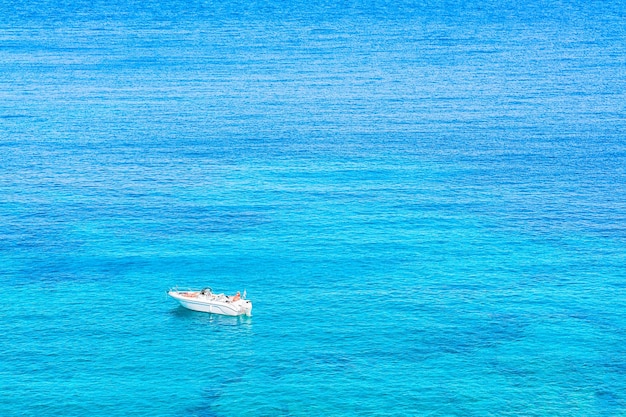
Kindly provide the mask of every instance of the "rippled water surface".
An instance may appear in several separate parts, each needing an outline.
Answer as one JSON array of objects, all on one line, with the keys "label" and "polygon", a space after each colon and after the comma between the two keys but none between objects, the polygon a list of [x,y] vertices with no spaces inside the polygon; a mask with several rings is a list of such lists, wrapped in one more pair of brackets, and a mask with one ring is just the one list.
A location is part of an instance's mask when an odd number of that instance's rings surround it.
[{"label": "rippled water surface", "polygon": [[[489,416],[626,416],[626,6],[621,2],[431,2],[175,1],[42,1],[24,2],[0,2],[0,416]],[[173,285],[203,287],[229,293],[245,289],[254,304],[253,317],[232,318],[186,311],[164,294]]]}]

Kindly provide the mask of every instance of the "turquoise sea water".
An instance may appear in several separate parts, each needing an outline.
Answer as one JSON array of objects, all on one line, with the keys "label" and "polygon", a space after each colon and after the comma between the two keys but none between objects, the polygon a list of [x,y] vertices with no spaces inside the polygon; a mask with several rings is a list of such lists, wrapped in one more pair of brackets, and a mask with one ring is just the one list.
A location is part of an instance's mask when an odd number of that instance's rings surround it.
[{"label": "turquoise sea water", "polygon": [[[0,416],[624,416],[626,409],[626,4],[619,1],[441,2],[165,1],[39,1],[24,3],[0,1]],[[254,305],[252,318],[232,318],[185,311],[164,294],[171,285],[203,287],[229,293],[245,289]]]}]

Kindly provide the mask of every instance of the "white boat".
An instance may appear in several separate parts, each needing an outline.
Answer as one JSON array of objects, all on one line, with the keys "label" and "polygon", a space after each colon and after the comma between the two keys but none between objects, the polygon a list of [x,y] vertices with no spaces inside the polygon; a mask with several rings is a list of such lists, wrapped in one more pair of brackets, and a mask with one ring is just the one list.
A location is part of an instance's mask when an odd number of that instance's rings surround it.
[{"label": "white boat", "polygon": [[244,315],[251,316],[252,304],[250,300],[245,299],[245,290],[242,298],[239,292],[233,296],[228,296],[223,294],[216,294],[212,292],[211,288],[208,287],[200,290],[180,290],[176,288],[168,290],[168,295],[178,301],[182,306],[191,310],[231,316],[235,316]]}]

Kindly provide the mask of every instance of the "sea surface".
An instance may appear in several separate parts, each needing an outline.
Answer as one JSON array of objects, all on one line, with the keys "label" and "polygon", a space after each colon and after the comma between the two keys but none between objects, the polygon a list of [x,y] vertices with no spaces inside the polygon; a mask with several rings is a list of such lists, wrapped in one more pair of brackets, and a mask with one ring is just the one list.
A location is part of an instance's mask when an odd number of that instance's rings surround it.
[{"label": "sea surface", "polygon": [[[622,1],[441,1],[115,0],[0,2],[0,416],[626,416],[626,3]],[[245,289],[254,306],[252,317],[227,317],[187,311],[165,295],[172,286],[202,288],[232,294]]]}]

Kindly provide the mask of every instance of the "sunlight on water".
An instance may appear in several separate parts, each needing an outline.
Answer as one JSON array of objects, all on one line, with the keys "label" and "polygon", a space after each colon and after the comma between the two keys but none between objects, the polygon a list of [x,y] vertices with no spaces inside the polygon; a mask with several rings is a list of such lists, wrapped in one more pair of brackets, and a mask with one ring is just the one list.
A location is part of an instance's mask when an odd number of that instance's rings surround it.
[{"label": "sunlight on water", "polygon": [[[0,416],[344,416],[623,415],[626,411],[625,269],[626,257],[625,24],[623,5],[567,2],[491,3],[368,2],[310,4],[303,2],[39,2],[21,4],[0,0],[0,55],[0,289],[4,303],[0,334]],[[205,287],[230,294],[245,290],[254,304],[254,317],[227,317],[186,311],[164,293],[172,286]]]}]

